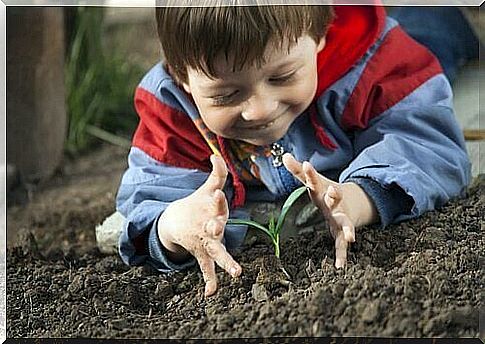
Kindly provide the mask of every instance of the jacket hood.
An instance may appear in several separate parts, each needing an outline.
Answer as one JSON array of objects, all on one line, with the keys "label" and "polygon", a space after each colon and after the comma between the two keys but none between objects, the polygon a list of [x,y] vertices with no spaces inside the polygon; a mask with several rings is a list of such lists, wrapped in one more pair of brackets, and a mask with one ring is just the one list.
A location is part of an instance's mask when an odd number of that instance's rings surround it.
[{"label": "jacket hood", "polygon": [[356,6],[334,5],[335,17],[327,32],[326,39],[326,44],[323,50],[317,55],[318,71],[318,85],[315,98],[317,98],[332,84],[341,78],[367,51],[378,39],[385,26],[386,17],[386,13],[384,8],[378,0],[373,0],[374,5],[366,6]]}]

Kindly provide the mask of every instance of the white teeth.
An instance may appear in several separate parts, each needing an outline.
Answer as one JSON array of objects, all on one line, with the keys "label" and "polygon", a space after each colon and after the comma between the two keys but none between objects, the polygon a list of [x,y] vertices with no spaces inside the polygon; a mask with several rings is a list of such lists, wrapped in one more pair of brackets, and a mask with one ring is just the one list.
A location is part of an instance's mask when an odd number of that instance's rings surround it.
[{"label": "white teeth", "polygon": [[264,125],[256,127],[256,129],[265,129],[271,126],[274,122],[274,120]]}]

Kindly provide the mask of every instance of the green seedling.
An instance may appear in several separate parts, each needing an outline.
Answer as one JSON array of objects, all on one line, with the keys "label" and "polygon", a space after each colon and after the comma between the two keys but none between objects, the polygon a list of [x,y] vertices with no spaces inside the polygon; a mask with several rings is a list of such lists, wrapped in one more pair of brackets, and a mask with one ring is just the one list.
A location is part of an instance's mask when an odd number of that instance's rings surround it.
[{"label": "green seedling", "polygon": [[275,255],[279,260],[280,256],[280,249],[279,245],[280,237],[280,233],[289,210],[299,197],[305,193],[307,189],[306,186],[302,186],[291,193],[285,202],[283,206],[277,221],[273,215],[270,216],[269,222],[267,227],[255,221],[250,220],[236,219],[229,219],[226,224],[240,224],[245,225],[252,226],[260,230],[266,234],[271,240],[273,244],[275,252]]}]

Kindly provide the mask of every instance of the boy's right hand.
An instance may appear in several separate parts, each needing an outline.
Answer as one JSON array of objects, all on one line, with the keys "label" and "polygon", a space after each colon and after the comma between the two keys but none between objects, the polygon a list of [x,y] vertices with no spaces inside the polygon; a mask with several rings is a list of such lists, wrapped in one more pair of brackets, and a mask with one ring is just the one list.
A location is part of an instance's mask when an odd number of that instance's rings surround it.
[{"label": "boy's right hand", "polygon": [[222,242],[225,225],[229,215],[227,200],[222,190],[227,179],[227,170],[224,160],[216,155],[211,155],[213,170],[204,184],[188,197],[175,201],[169,205],[160,217],[158,223],[158,234],[161,242],[168,252],[169,259],[176,261],[187,259],[191,253],[198,262],[205,281],[205,296],[209,296],[215,293],[217,289],[217,278],[215,268],[215,263],[225,270],[233,277],[238,277],[242,271],[241,266],[230,256]]}]

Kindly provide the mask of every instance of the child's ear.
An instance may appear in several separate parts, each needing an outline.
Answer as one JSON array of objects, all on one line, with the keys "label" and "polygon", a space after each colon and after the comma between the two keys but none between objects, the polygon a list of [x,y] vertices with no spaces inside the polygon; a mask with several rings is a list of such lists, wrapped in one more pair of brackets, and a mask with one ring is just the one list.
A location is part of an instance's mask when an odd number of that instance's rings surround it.
[{"label": "child's ear", "polygon": [[182,86],[186,93],[191,94],[191,89],[189,85],[190,84],[188,84],[184,82],[183,81]]},{"label": "child's ear", "polygon": [[322,51],[326,44],[326,36],[323,36],[320,40],[317,46],[317,52],[318,52]]}]

